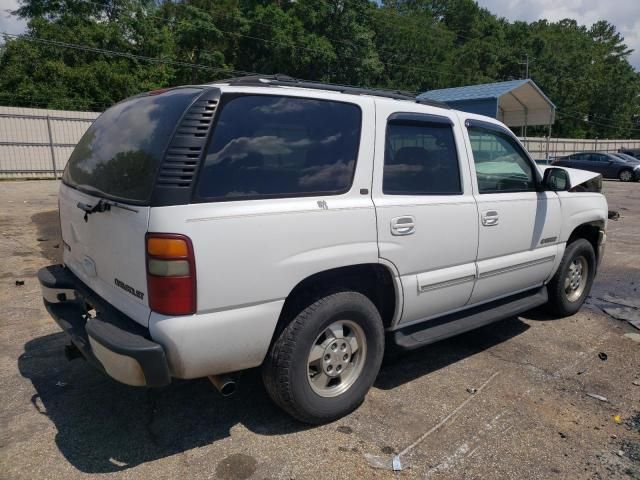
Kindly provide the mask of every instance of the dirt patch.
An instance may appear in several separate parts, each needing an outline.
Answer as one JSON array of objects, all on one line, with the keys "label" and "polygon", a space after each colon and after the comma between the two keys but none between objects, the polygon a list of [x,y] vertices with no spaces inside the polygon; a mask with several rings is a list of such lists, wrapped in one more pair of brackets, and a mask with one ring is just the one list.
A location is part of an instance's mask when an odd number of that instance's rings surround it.
[{"label": "dirt patch", "polygon": [[241,480],[248,479],[256,470],[257,466],[257,462],[255,458],[244,454],[232,454],[224,459],[217,465],[216,470],[217,478],[224,480]]},{"label": "dirt patch", "polygon": [[62,259],[61,237],[59,216],[58,209],[46,211],[37,213],[31,216],[31,220],[35,225],[37,229],[37,233],[38,241],[37,245],[40,251],[41,255],[57,263],[61,263]]}]

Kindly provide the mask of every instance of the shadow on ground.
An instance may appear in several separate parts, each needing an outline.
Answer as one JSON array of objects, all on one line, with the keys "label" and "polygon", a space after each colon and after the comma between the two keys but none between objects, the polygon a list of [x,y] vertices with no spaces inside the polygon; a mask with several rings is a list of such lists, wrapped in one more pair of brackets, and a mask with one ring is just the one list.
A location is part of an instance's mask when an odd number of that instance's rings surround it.
[{"label": "shadow on ground", "polygon": [[57,429],[56,443],[61,452],[72,465],[81,471],[89,473],[101,473],[117,471],[215,442],[229,436],[231,427],[240,423],[252,431],[264,435],[286,434],[308,428],[284,414],[271,403],[261,383],[258,370],[242,372],[239,392],[231,399],[224,399],[206,379],[191,381],[176,381],[167,387],[159,389],[147,389],[128,387],[110,379],[81,360],[67,362],[62,350],[67,341],[63,332],[37,338],[26,343],[18,364],[21,374],[32,382],[36,392],[32,399],[34,408],[53,422]]},{"label": "shadow on ground", "polygon": [[[61,333],[36,338],[26,343],[18,364],[21,374],[32,382],[36,392],[32,399],[34,408],[53,422],[57,429],[56,443],[61,452],[74,467],[86,473],[104,473],[117,471],[212,443],[229,436],[232,426],[240,424],[255,433],[263,435],[282,435],[310,428],[292,419],[272,404],[263,388],[258,369],[242,372],[238,393],[231,399],[222,398],[207,380],[177,381],[163,389],[139,389],[119,384],[95,370],[80,359],[68,363],[62,352],[67,338]],[[427,348],[397,356],[383,367],[376,382],[378,388],[389,389],[444,367],[522,333],[528,328],[522,321],[512,319],[471,332],[460,337],[435,344]]]},{"label": "shadow on ground", "polygon": [[466,333],[455,337],[432,344],[410,352],[393,352],[387,357],[374,385],[375,387],[385,390],[391,389],[448,366],[508,340],[523,333],[530,328],[527,324],[514,317]]}]

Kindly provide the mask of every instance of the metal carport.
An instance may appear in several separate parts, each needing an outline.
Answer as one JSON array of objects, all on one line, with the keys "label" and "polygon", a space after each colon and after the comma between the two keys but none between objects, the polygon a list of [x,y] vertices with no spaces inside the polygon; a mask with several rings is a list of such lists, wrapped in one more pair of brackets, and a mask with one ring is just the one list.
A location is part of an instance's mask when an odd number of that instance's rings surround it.
[{"label": "metal carport", "polygon": [[550,132],[551,126],[555,120],[555,106],[536,84],[530,79],[524,79],[501,82],[435,90],[428,91],[419,95],[417,99],[430,99],[448,103],[452,108],[464,111],[493,117],[501,121],[510,127],[523,127],[523,136],[526,136],[526,128],[530,125],[548,125]]}]

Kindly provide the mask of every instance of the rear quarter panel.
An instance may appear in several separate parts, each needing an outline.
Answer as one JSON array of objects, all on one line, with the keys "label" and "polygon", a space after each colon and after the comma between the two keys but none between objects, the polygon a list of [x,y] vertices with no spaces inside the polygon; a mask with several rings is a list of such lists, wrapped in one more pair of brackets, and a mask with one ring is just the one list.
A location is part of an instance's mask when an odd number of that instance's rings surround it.
[{"label": "rear quarter panel", "polygon": [[[364,97],[352,101],[361,107],[363,120],[358,158],[353,183],[349,192],[341,195],[202,203],[179,206],[151,208],[149,223],[149,232],[180,233],[191,238],[194,248],[197,276],[198,314],[242,307],[284,299],[298,283],[308,276],[321,271],[346,265],[378,262],[378,255],[375,212],[370,193],[361,194],[359,189],[371,189],[374,131],[374,104],[372,99]],[[345,101],[345,95],[323,93],[321,98]]]}]

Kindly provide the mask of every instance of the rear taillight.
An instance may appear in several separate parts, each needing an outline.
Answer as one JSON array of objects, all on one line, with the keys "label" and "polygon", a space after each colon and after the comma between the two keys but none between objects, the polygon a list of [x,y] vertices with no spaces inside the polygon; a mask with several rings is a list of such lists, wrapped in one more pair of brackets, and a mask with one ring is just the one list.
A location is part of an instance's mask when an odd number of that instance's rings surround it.
[{"label": "rear taillight", "polygon": [[189,238],[183,235],[173,234],[150,233],[146,235],[147,279],[149,306],[155,312],[168,315],[184,315],[196,313],[196,282],[195,261],[192,244]]}]

